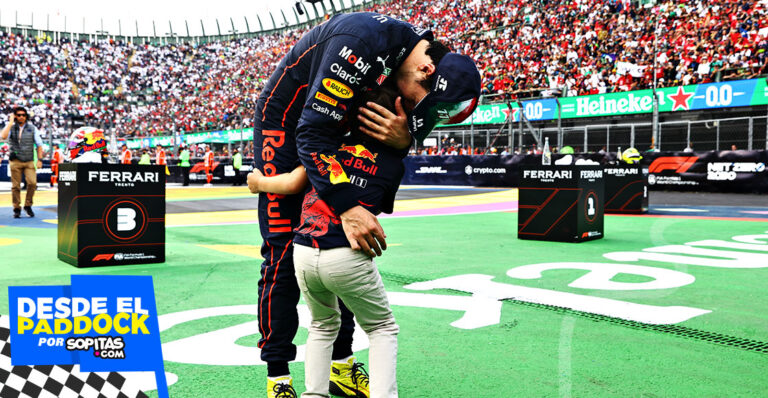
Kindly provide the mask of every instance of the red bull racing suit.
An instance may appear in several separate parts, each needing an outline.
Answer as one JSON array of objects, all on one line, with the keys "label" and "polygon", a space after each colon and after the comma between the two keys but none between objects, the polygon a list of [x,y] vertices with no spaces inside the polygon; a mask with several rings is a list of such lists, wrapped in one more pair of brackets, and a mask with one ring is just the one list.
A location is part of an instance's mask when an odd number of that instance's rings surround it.
[{"label": "red bull racing suit", "polygon": [[[402,153],[360,134],[353,134],[345,138],[344,142],[338,149],[336,153],[324,159],[330,173],[338,173],[337,177],[349,181],[359,204],[375,215],[392,212],[395,196],[404,172]],[[350,247],[339,218],[319,196],[315,187],[310,187],[304,198],[299,226],[295,229],[296,235],[294,242],[305,246],[323,249]]]},{"label": "red bull racing suit", "polygon": [[[420,40],[433,38],[431,32],[383,15],[372,13],[353,13],[336,16],[305,34],[280,62],[261,93],[254,115],[254,142],[255,166],[267,176],[290,172],[300,163],[305,166],[310,182],[320,197],[338,214],[360,204],[359,193],[353,181],[344,178],[332,160],[342,142],[343,129],[339,128],[358,90],[379,86],[398,68]],[[295,277],[292,256],[293,229],[298,226],[303,196],[260,193],[258,206],[260,231],[264,241],[261,250],[263,258],[258,290],[261,358],[267,363],[295,360],[296,348],[292,341],[298,326],[297,304],[300,294]],[[334,349],[334,358],[338,358],[337,347],[347,349],[350,356],[353,325],[351,314],[343,309],[341,330]]]}]

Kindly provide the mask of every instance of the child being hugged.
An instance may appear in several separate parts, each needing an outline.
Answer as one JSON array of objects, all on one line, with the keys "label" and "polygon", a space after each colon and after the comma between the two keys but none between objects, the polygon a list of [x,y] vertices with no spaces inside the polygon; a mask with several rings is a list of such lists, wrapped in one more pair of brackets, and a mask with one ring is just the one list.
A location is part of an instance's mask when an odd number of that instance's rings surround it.
[{"label": "child being hugged", "polygon": [[[312,320],[306,345],[305,380],[306,391],[301,397],[328,397],[332,347],[341,323],[338,299],[342,300],[354,314],[370,341],[369,355],[371,376],[370,397],[397,397],[396,368],[398,326],[395,322],[382,281],[373,259],[367,253],[351,249],[338,214],[319,197],[315,189],[309,185],[303,165],[288,173],[265,178],[257,169],[247,177],[251,193],[268,192],[279,194],[294,194],[306,189],[299,226],[295,229],[294,248],[294,265],[298,284],[312,315]],[[359,204],[375,214],[392,212],[395,196],[404,172],[402,159],[406,152],[393,149],[359,131],[355,108],[350,116],[350,134],[344,137],[344,143],[333,153],[311,154],[322,175],[327,175],[332,184],[351,183],[359,192]],[[358,106],[372,101],[394,112],[397,93],[387,86],[362,93]],[[358,373],[358,387],[368,389],[368,383],[364,374]]]}]

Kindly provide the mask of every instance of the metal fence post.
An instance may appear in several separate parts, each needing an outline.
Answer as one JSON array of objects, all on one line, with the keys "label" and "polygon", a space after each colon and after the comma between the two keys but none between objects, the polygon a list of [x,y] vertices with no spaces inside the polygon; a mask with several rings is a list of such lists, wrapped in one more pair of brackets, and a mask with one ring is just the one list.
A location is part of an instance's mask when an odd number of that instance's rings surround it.
[{"label": "metal fence post", "polygon": [[508,122],[508,146],[510,154],[514,152],[514,132],[513,123],[512,112],[510,112],[510,116]]},{"label": "metal fence post", "polygon": [[716,150],[719,151],[720,149],[720,124],[718,120],[716,128]]},{"label": "metal fence post", "polygon": [[557,106],[558,116],[557,122],[558,134],[558,148],[562,148],[563,143],[562,142],[562,124],[561,107],[559,99],[556,96],[555,98]]},{"label": "metal fence post", "polygon": [[588,126],[585,126],[584,128],[583,153],[584,153],[588,152],[587,148],[588,144],[587,133],[588,135]]},{"label": "metal fence post", "polygon": [[686,147],[688,147],[692,148],[691,137],[691,123],[689,120],[687,123],[687,138]]},{"label": "metal fence post", "polygon": [[[473,120],[470,125],[470,152],[472,152],[474,151],[474,125]],[[472,153],[470,153],[471,156]]]},{"label": "metal fence post", "polygon": [[[651,145],[655,145],[657,150],[661,150],[660,139],[661,141],[661,127],[658,120],[659,116],[659,102],[658,93],[656,89],[656,85],[654,83],[653,92],[653,98],[652,121],[652,130]],[[654,82],[656,77],[655,68],[656,68],[654,64]],[[654,60],[656,56],[656,52],[654,50]],[[656,36],[656,32],[654,32],[654,40]]]},{"label": "metal fence post", "polygon": [[523,134],[524,136],[522,110],[522,108],[519,113],[520,115],[519,124],[519,128],[520,134],[518,140],[519,138],[519,143],[518,147],[520,148],[522,153],[523,147]]},{"label": "metal fence post", "polygon": [[610,152],[610,125],[607,126],[606,135],[606,152]]},{"label": "metal fence post", "polygon": [[748,150],[752,150],[753,148],[753,118],[751,117],[749,118],[748,127]]},{"label": "metal fence post", "polygon": [[630,147],[635,147],[635,124],[632,124],[630,127]]}]

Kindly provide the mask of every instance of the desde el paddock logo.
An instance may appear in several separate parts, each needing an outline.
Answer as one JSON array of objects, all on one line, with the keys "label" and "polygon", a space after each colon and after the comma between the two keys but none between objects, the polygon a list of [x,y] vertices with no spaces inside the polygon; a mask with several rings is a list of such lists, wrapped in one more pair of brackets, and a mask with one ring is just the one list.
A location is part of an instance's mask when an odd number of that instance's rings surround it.
[{"label": "desde el paddock logo", "polygon": [[111,276],[71,275],[71,286],[12,286],[8,288],[13,349],[11,355],[11,366],[48,365],[79,365],[83,372],[139,371],[154,371],[160,398],[168,398],[161,347],[157,312],[154,297],[152,278],[148,276]]}]

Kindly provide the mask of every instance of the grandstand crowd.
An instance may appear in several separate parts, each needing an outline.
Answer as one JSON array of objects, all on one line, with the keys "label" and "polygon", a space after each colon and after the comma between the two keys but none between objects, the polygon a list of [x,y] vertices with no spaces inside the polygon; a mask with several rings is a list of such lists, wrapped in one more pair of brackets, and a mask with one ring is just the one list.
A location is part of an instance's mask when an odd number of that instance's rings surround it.
[{"label": "grandstand crowd", "polygon": [[[483,78],[483,93],[499,100],[555,95],[570,96],[652,88],[654,55],[657,59],[656,80],[659,87],[758,77],[768,74],[768,0],[661,1],[649,8],[627,0],[422,0],[397,0],[371,6],[368,10],[387,14],[430,29],[453,49],[475,58]],[[250,127],[253,108],[261,88],[283,54],[306,30],[299,29],[255,38],[246,38],[202,44],[134,44],[111,40],[58,42],[0,32],[0,126],[6,123],[7,114],[16,105],[28,106],[34,124],[59,139],[66,136],[68,115],[74,114],[86,118],[84,123],[114,131],[118,137],[137,137],[185,132]],[[654,31],[658,20],[658,37],[654,48]]]}]

